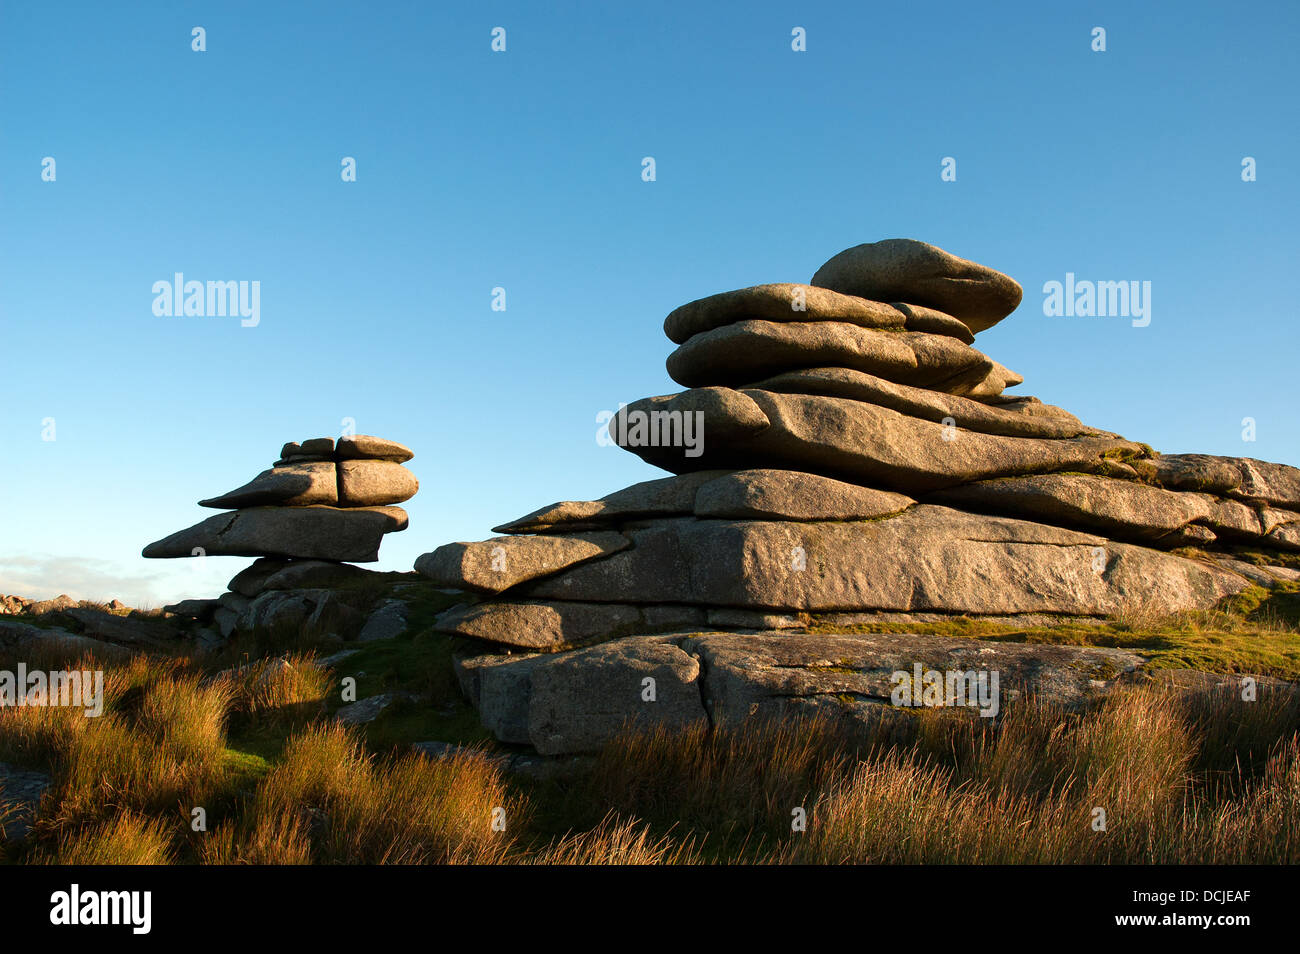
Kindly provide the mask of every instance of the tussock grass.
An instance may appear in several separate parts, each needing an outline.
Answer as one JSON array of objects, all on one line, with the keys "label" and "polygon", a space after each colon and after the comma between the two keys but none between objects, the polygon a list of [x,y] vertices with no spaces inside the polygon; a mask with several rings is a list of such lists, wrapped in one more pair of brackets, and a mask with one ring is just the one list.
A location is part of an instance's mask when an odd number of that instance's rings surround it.
[{"label": "tussock grass", "polygon": [[709,852],[756,851],[765,840],[787,830],[793,809],[808,803],[809,796],[849,763],[855,742],[843,727],[828,720],[791,720],[712,729],[699,725],[676,731],[662,728],[628,733],[604,747],[572,801],[591,806],[606,806],[622,815],[641,818],[659,830],[679,830],[683,838],[708,836]]},{"label": "tussock grass", "polygon": [[[973,718],[965,711],[926,709],[866,723],[833,717],[744,721],[682,730],[626,731],[582,767],[543,782],[507,774],[500,761],[471,750],[440,760],[409,753],[408,743],[457,729],[467,716],[450,675],[450,642],[418,628],[398,639],[365,646],[344,668],[365,674],[363,695],[397,688],[430,700],[357,731],[328,721],[336,675],[318,666],[311,651],[257,660],[218,675],[217,659],[145,654],[105,659],[59,646],[31,646],[29,668],[104,670],[105,713],[88,719],[81,709],[40,706],[0,709],[0,760],[45,770],[53,777],[26,848],[6,847],[6,858],[51,863],[404,864],[967,863],[1295,863],[1300,861],[1300,693],[1264,680],[1248,702],[1240,682],[1159,672],[1192,663],[1230,674],[1266,661],[1276,674],[1300,668],[1300,636],[1264,602],[1226,611],[1033,629],[960,618],[931,624],[880,624],[882,628],[993,638],[1131,646],[1155,661],[1156,678],[1124,685],[1089,711],[1067,711],[1031,696],[1005,703],[997,720]],[[210,831],[193,832],[190,812],[204,806]]]},{"label": "tussock grass", "polygon": [[[473,752],[435,761],[414,755],[380,759],[366,753],[356,734],[334,723],[311,727],[294,736],[286,747],[283,761],[260,783],[241,827],[225,829],[205,853],[205,860],[217,863],[283,863],[287,862],[405,864],[442,863],[492,863],[504,860],[511,845],[510,831],[526,825],[527,805],[510,794],[497,766]],[[494,817],[505,830],[493,830]]]},{"label": "tussock grass", "polygon": [[555,840],[540,850],[524,856],[525,863],[543,865],[635,865],[696,864],[701,862],[693,838],[677,839],[670,835],[658,838],[653,835],[651,827],[633,818],[624,819],[611,813],[593,830],[569,834]]},{"label": "tussock grass", "polygon": [[230,694],[230,710],[232,725],[241,728],[280,727],[304,724],[321,715],[334,682],[329,672],[317,665],[313,653],[305,653],[257,661],[230,671],[215,681],[227,686]]},{"label": "tussock grass", "polygon": [[134,813],[124,812],[96,825],[70,832],[61,837],[53,853],[38,852],[34,860],[40,863],[66,865],[158,865],[172,863],[175,859],[174,847],[166,825],[163,821]]}]

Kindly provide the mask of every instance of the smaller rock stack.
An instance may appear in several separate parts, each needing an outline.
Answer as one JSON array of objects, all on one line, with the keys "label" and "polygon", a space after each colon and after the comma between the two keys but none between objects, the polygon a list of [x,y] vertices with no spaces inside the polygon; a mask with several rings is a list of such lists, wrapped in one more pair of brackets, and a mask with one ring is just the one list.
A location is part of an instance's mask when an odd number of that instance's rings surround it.
[{"label": "smaller rock stack", "polygon": [[359,435],[340,439],[322,438],[284,444],[279,460],[248,483],[220,496],[200,501],[200,506],[229,510],[146,546],[142,555],[148,559],[223,555],[352,562],[376,561],[383,534],[407,528],[407,513],[396,505],[414,496],[419,482],[402,464],[415,456],[406,446],[381,438]]},{"label": "smaller rock stack", "polygon": [[273,465],[245,485],[222,495],[200,501],[201,506],[229,510],[146,546],[142,556],[153,558],[230,555],[261,557],[230,580],[229,591],[212,600],[186,600],[165,608],[171,613],[214,625],[213,638],[229,638],[236,630],[303,626],[346,639],[356,637],[366,624],[366,615],[332,588],[373,572],[349,564],[376,561],[383,534],[407,529],[407,513],[398,505],[418,492],[418,479],[402,465],[415,456],[407,446],[382,438],[360,435],[339,439],[323,438],[285,444]]}]

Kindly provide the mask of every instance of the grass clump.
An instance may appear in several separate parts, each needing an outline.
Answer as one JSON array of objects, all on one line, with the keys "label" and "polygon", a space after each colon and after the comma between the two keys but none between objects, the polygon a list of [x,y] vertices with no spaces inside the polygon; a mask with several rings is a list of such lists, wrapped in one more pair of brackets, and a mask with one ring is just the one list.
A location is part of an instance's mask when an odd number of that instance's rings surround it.
[{"label": "grass clump", "polygon": [[508,792],[498,767],[473,752],[435,761],[414,755],[380,759],[365,752],[358,736],[339,725],[319,725],[304,730],[288,741],[283,760],[260,782],[245,816],[237,823],[228,824],[204,849],[205,862],[400,864],[447,863],[490,863],[502,860],[510,847],[510,829],[526,824],[527,807]]}]

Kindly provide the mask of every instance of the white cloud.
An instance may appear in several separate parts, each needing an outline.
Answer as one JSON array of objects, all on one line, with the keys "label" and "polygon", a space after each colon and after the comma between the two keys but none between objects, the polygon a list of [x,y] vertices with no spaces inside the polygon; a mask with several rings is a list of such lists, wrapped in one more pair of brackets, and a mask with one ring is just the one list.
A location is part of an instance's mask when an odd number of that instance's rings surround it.
[{"label": "white cloud", "polygon": [[227,581],[237,570],[226,562],[201,558],[173,562],[154,571],[128,572],[113,561],[105,559],[46,555],[26,557],[0,555],[0,594],[15,595],[36,599],[48,599],[63,594],[78,599],[106,601],[116,598],[133,607],[156,607],[190,596],[210,596],[223,590]]}]

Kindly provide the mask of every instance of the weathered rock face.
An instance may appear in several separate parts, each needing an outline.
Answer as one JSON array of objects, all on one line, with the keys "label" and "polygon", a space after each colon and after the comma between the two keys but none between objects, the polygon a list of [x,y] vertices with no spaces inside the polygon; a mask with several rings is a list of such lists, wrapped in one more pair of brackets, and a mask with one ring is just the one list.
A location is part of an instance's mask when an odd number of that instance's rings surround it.
[{"label": "weathered rock face", "polygon": [[[1112,671],[1129,671],[1141,661],[1126,653],[896,637],[829,637],[805,629],[901,614],[1100,617],[1138,608],[1159,612],[1207,608],[1246,587],[1288,580],[1284,551],[1300,549],[1300,470],[1280,464],[1200,455],[1164,456],[1028,396],[1006,394],[1022,377],[970,346],[975,334],[1007,316],[1020,301],[1021,288],[1005,275],[916,241],[893,240],[851,248],[829,260],[809,284],[760,285],[693,301],[668,315],[664,330],[679,346],[667,360],[671,376],[689,389],[628,404],[608,424],[613,442],[677,476],[647,481],[594,500],[559,502],[496,528],[505,538],[449,545],[420,558],[416,568],[441,586],[480,594],[438,617],[434,628],[479,642],[486,654],[462,665],[463,682],[497,736],[554,753],[592,749],[624,722],[674,725],[745,718],[763,712],[846,710],[860,718],[880,718],[885,676],[914,662],[931,668],[997,668],[1010,681],[1070,705],[1105,690]],[[667,689],[668,706],[644,706],[633,689],[646,678]],[[1257,566],[1259,551],[1278,552],[1277,565]]]},{"label": "weathered rock face", "polygon": [[[882,719],[909,717],[915,709],[934,704],[962,706],[972,718],[996,717],[1004,704],[1023,694],[1036,694],[1064,707],[1076,707],[1107,693],[1117,681],[1138,669],[1144,659],[1131,653],[1111,649],[990,642],[909,634],[839,635],[707,632],[617,639],[592,648],[556,654],[470,657],[459,662],[460,683],[487,726],[501,741],[532,745],[545,755],[594,751],[626,726],[677,728],[693,724],[737,724],[756,717],[827,714],[867,723]],[[922,691],[925,673],[960,674],[952,683],[969,689],[963,700],[926,698]],[[909,692],[907,699],[894,691],[907,680]]]},{"label": "weathered rock face", "polygon": [[1034,613],[1104,615],[1139,607],[1168,613],[1189,606],[1208,606],[1246,586],[1245,578],[1218,565],[1036,522],[972,514],[933,505],[919,505],[884,519],[843,521],[662,519],[624,530],[631,545],[601,559],[588,561],[512,590],[516,602],[487,602],[444,615],[436,623],[441,630],[522,648],[547,649],[591,643],[610,636],[652,631],[642,617],[641,606],[680,607],[677,618],[664,619],[669,626],[698,625],[687,610],[721,608],[783,613],[864,611],[1014,614]]},{"label": "weathered rock face", "polygon": [[[757,389],[733,390],[731,401],[703,402],[693,390],[676,396],[642,399],[623,409],[609,422],[612,439],[648,462],[678,473],[704,469],[776,468],[808,471],[848,481],[910,493],[1003,476],[1060,471],[1097,470],[1106,458],[1143,454],[1142,445],[1093,432],[1069,438],[1012,437],[960,430],[960,425],[935,422],[857,400],[816,395],[775,393]],[[673,440],[675,422],[697,412],[702,416],[698,449]]]}]

